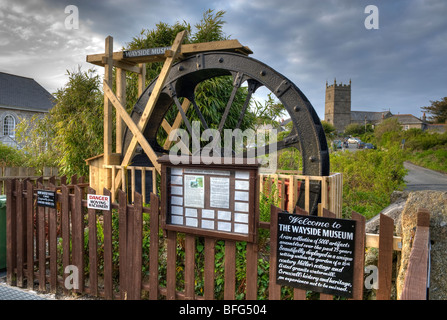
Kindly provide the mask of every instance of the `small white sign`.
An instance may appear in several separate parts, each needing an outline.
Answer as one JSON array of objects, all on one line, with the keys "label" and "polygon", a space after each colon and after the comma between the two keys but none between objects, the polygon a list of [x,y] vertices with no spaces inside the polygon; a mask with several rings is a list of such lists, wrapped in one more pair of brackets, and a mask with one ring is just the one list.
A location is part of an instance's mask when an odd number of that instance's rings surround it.
[{"label": "small white sign", "polygon": [[106,210],[110,210],[110,197],[108,196],[91,194],[87,194],[87,206],[89,209]]}]

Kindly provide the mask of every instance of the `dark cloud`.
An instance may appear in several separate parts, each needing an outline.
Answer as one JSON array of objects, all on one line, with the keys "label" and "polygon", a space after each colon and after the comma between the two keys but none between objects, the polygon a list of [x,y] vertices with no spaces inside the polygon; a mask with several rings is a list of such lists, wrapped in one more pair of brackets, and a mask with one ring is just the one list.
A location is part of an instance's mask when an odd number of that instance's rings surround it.
[{"label": "dark cloud", "polygon": [[[20,74],[21,70],[38,80],[42,78],[52,89],[63,85],[65,70],[74,68],[79,64],[90,68],[85,62],[85,55],[102,51],[105,36],[113,35],[116,51],[144,29],[153,29],[158,22],[162,21],[170,24],[185,21],[193,26],[200,21],[205,9],[226,10],[224,32],[254,50],[253,57],[271,66],[297,84],[310,100],[321,117],[324,113],[324,93],[326,80],[332,83],[334,78],[345,83],[352,79],[352,108],[358,110],[380,110],[390,108],[393,113],[411,113],[420,117],[420,107],[429,104],[429,100],[437,100],[446,95],[447,73],[444,54],[447,50],[447,6],[444,0],[377,0],[373,2],[379,8],[379,30],[367,30],[364,26],[366,6],[373,3],[364,0],[298,1],[282,0],[274,1],[266,0],[248,1],[238,0],[194,1],[166,0],[162,2],[151,0],[108,1],[42,0],[11,2],[0,0],[0,70]],[[65,9],[66,5],[75,5],[79,8],[80,30],[68,30],[64,29]]]}]

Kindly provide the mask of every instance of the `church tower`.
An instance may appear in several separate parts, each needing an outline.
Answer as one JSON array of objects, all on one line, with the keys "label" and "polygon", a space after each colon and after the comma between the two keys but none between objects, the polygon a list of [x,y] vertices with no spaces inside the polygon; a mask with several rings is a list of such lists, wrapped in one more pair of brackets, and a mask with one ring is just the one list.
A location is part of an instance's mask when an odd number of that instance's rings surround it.
[{"label": "church tower", "polygon": [[347,125],[351,124],[351,80],[349,81],[349,85],[343,84],[342,83],[338,84],[336,83],[336,79],[334,79],[334,84],[330,85],[326,82],[325,110],[325,115],[324,120],[329,123],[333,125],[338,132],[344,131]]}]

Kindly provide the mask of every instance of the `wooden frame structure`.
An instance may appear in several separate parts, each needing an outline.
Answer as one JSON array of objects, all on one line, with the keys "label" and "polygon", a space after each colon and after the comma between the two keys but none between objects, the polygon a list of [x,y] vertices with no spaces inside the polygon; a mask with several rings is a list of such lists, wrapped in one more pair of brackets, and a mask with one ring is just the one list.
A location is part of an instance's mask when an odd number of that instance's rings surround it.
[{"label": "wooden frame structure", "polygon": [[[253,52],[247,47],[243,46],[236,40],[228,40],[205,43],[187,44],[181,45],[187,34],[186,30],[178,33],[171,47],[156,48],[128,51],[113,52],[113,38],[109,35],[105,40],[105,53],[88,55],[85,61],[105,68],[103,85],[104,97],[104,154],[85,160],[90,167],[90,175],[91,187],[97,190],[110,189],[115,186],[111,193],[115,196],[122,183],[122,174],[118,172],[112,176],[111,167],[119,165],[123,168],[128,166],[134,154],[137,144],[139,144],[151,161],[158,173],[160,173],[161,168],[157,161],[157,156],[143,134],[151,114],[156,104],[171,67],[176,59],[181,59],[190,55],[208,51],[224,51],[237,52],[247,55]],[[138,85],[138,92],[140,96],[145,88],[146,72],[146,64],[154,62],[164,62],[163,67],[158,77],[153,91],[146,105],[139,122],[135,124],[125,109],[126,99],[126,72],[137,73],[139,78]],[[122,147],[124,129],[123,122],[133,134],[132,140],[124,155]],[[163,127],[168,133],[179,127],[181,122],[180,112],[172,127],[164,120]],[[113,152],[113,108],[116,112],[116,140],[115,152]],[[113,68],[116,68],[116,93],[113,92]],[[189,107],[189,103],[186,99],[183,108],[185,112]],[[169,148],[169,142],[164,146]]]}]

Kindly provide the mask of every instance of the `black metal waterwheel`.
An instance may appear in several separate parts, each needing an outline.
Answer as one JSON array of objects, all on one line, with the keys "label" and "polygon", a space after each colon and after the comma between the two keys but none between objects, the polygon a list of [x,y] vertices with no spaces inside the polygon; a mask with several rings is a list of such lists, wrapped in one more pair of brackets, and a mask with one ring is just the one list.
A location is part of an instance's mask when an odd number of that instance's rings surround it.
[{"label": "black metal waterwheel", "polygon": [[[144,135],[155,152],[160,156],[168,153],[157,140],[157,135],[168,112],[173,108],[175,112],[182,110],[181,100],[186,97],[191,103],[191,110],[200,120],[202,128],[214,128],[222,132],[229,117],[230,110],[237,92],[241,86],[247,86],[245,101],[239,112],[237,121],[233,118],[234,129],[240,128],[247,111],[252,94],[260,87],[264,87],[272,93],[284,106],[293,124],[293,128],[288,136],[281,141],[277,143],[277,150],[293,147],[300,152],[303,171],[305,175],[321,176],[330,175],[328,147],[322,125],[312,105],[296,85],[275,70],[261,62],[241,54],[224,52],[208,52],[191,56],[173,65],[157,102],[144,131]],[[223,102],[224,110],[216,123],[207,123],[197,102],[196,89],[202,82],[215,78],[231,76],[233,88],[229,97]],[[134,107],[131,116],[135,123],[139,121],[150,95],[154,88],[157,78],[145,90]],[[310,207],[311,214],[316,214],[320,197],[321,185],[317,182],[312,182],[310,188]],[[126,130],[124,135],[123,149],[125,153],[132,138],[131,130]],[[191,121],[186,114],[182,114],[184,124],[187,130],[191,132]],[[301,190],[297,205],[304,209],[304,190]],[[146,165],[151,166],[149,159]],[[266,153],[270,152],[267,145]],[[136,157],[143,157],[137,153]]]}]

